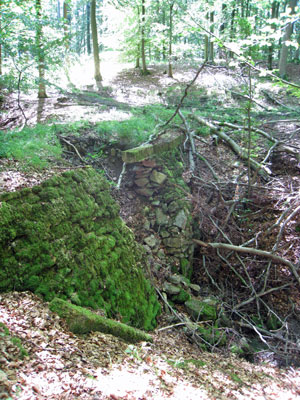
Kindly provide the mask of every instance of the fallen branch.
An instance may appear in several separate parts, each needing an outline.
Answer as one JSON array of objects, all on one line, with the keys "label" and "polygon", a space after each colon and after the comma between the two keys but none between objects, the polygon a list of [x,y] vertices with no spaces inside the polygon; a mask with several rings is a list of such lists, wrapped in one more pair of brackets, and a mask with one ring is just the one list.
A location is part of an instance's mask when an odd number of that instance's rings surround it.
[{"label": "fallen branch", "polygon": [[75,151],[77,155],[84,164],[86,164],[86,162],[81,156],[75,145],[74,145],[64,137],[60,135],[58,135],[60,139],[73,148],[74,148]]},{"label": "fallen branch", "polygon": [[[293,155],[294,156],[300,161],[300,153],[297,148],[293,149],[294,146],[290,145],[287,145],[280,141],[276,139],[271,135],[265,131],[257,128],[252,127],[251,130],[252,131],[259,134],[272,142],[276,146],[278,146],[278,151],[281,151],[286,152]],[[246,127],[226,122],[212,121],[213,124],[219,127],[226,127],[234,129],[247,131],[249,129]]]},{"label": "fallen branch", "polygon": [[300,279],[299,275],[297,271],[297,266],[291,262],[279,256],[266,251],[260,250],[253,248],[238,246],[230,244],[220,243],[206,243],[197,239],[193,239],[193,242],[200,245],[204,247],[210,247],[218,249],[223,249],[230,250],[243,253],[247,253],[256,255],[269,258],[276,262],[281,263],[289,267],[290,270],[296,279],[300,286]]},{"label": "fallen branch", "polygon": [[[248,155],[245,149],[242,148],[231,138],[228,135],[221,131],[219,127],[204,119],[198,116],[194,115],[192,115],[192,119],[193,118],[201,124],[202,124],[208,127],[219,137],[226,142],[237,155],[243,160],[248,162]],[[255,171],[257,171],[265,178],[267,178],[270,173],[266,166],[264,166],[254,160],[250,158],[250,164],[251,168]]]},{"label": "fallen branch", "polygon": [[183,103],[184,100],[187,95],[190,88],[195,82],[200,74],[204,68],[206,64],[206,62],[204,62],[201,66],[196,73],[195,77],[193,79],[186,87],[183,95],[180,101],[177,106],[175,111],[171,117],[163,124],[164,128],[166,126],[174,119]]},{"label": "fallen branch", "polygon": [[251,97],[251,99],[249,96],[241,94],[242,93],[238,93],[234,91],[230,90],[230,91],[234,96],[243,98],[244,99],[255,103],[260,107],[267,111],[269,111],[269,109],[265,106]]}]

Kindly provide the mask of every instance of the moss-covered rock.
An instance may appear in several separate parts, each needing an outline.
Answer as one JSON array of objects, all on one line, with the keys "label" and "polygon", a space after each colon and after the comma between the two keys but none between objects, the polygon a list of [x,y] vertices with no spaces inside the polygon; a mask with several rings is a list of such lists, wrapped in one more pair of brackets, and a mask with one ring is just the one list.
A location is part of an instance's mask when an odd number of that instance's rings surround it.
[{"label": "moss-covered rock", "polygon": [[187,310],[188,313],[192,316],[194,320],[199,321],[206,321],[210,320],[215,321],[217,318],[216,306],[209,303],[205,301],[201,301],[196,299],[192,299],[185,302],[185,306]]},{"label": "moss-covered rock", "polygon": [[119,209],[110,195],[109,185],[104,178],[91,168],[64,172],[44,182],[39,186],[13,193],[6,193],[0,196],[0,291],[20,290],[30,290],[50,301],[55,297],[73,300],[77,305],[95,308],[104,308],[109,317],[120,316],[123,322],[147,330],[153,329],[156,324],[156,317],[160,309],[154,290],[144,276],[141,265],[144,261],[142,249],[135,241],[132,233],[126,226],[119,216]]},{"label": "moss-covered rock", "polygon": [[152,342],[153,340],[151,336],[140,330],[110,319],[100,316],[93,312],[82,307],[77,306],[58,298],[54,298],[49,305],[50,309],[61,317],[65,319],[71,332],[79,334],[84,334],[93,331],[98,331],[119,337],[130,343],[135,343],[141,341],[145,341]]}]

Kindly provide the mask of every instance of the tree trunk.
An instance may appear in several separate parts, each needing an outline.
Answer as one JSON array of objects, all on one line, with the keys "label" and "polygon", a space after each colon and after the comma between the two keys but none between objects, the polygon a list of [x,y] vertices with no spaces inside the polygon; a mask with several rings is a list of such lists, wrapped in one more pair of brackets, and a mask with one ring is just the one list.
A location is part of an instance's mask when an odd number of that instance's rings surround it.
[{"label": "tree trunk", "polygon": [[172,50],[173,32],[173,12],[174,2],[172,2],[169,6],[169,44],[168,63],[168,77],[173,78],[172,61]]},{"label": "tree trunk", "polygon": [[91,27],[92,37],[93,47],[94,69],[94,78],[96,82],[97,88],[101,87],[102,75],[101,77],[100,68],[99,48],[98,41],[97,27],[96,16],[96,0],[91,0]]},{"label": "tree trunk", "polygon": [[[2,46],[0,42],[0,75],[2,75]],[[1,31],[1,12],[0,13],[0,33]],[[1,11],[2,1],[3,0],[0,0],[0,11]]]},{"label": "tree trunk", "polygon": [[[268,69],[271,70],[273,69],[273,57],[274,45],[273,42],[271,46],[269,46],[268,53]],[[279,2],[277,1],[273,1],[272,3],[271,18],[278,18],[279,4]],[[273,29],[275,29],[275,26],[272,26]]]},{"label": "tree trunk", "polygon": [[91,5],[89,0],[86,5],[86,18],[87,16],[86,23],[86,33],[87,47],[87,51],[88,55],[91,55],[91,25],[90,23]]},{"label": "tree trunk", "polygon": [[[286,72],[288,57],[289,46],[286,45],[286,42],[290,40],[293,30],[293,23],[288,23],[285,29],[285,33],[284,33],[282,45],[280,54],[279,67],[279,75],[283,78],[286,74]],[[291,15],[295,13],[295,8],[297,5],[297,0],[290,0],[289,2],[289,6],[291,10],[290,15],[291,13]]]},{"label": "tree trunk", "polygon": [[43,37],[41,17],[41,0],[36,0],[36,19],[37,17],[36,26],[36,47],[37,51],[38,73],[39,77],[38,94],[38,98],[45,98],[47,97],[45,84],[45,56],[43,46]]},{"label": "tree trunk", "polygon": [[[214,62],[214,45],[213,41],[210,40],[209,45],[209,60],[212,62]],[[213,33],[214,33],[214,11],[210,12],[210,32]]]},{"label": "tree trunk", "polygon": [[147,68],[146,64],[145,45],[145,17],[146,13],[145,6],[145,0],[142,0],[141,15],[141,48],[142,68],[142,75],[149,75],[150,73]]},{"label": "tree trunk", "polygon": [[67,2],[65,1],[64,0],[63,7],[63,11],[64,27],[64,31],[65,43],[66,55],[69,51],[70,46],[69,33],[69,6]]},{"label": "tree trunk", "polygon": [[61,11],[60,0],[57,0],[57,18],[59,22],[61,18]]}]

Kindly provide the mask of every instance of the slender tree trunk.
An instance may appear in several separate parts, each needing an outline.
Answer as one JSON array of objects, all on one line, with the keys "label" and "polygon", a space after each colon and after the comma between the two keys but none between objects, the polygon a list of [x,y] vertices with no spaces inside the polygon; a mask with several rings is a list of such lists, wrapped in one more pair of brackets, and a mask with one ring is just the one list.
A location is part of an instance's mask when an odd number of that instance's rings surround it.
[{"label": "slender tree trunk", "polygon": [[87,16],[86,23],[86,35],[87,51],[88,55],[91,55],[91,26],[90,21],[91,9],[91,5],[89,0],[86,5],[86,18]]},{"label": "slender tree trunk", "polygon": [[146,19],[145,14],[146,16],[145,4],[145,0],[142,0],[141,15],[141,48],[142,68],[142,75],[149,75],[150,73],[147,68],[146,62],[145,47],[145,23]]},{"label": "slender tree trunk", "polygon": [[[285,33],[284,33],[279,62],[279,75],[282,77],[286,75],[286,71],[287,65],[288,56],[289,46],[286,45],[286,42],[290,40],[293,30],[293,23],[288,23],[285,29]],[[289,2],[289,6],[291,10],[290,14],[292,15],[295,13],[295,9],[297,5],[297,0],[290,0]]]},{"label": "slender tree trunk", "polygon": [[57,0],[57,18],[59,22],[61,18],[61,9],[60,0]]},{"label": "slender tree trunk", "polygon": [[[214,62],[214,45],[213,41],[210,40],[209,47],[209,60],[212,62]],[[210,32],[213,33],[214,33],[214,11],[210,12]]]},{"label": "slender tree trunk", "polygon": [[[269,46],[268,53],[268,69],[271,70],[273,69],[273,59],[274,45],[273,42],[271,46]],[[272,20],[274,18],[278,18],[278,9],[279,11],[278,4],[279,6],[278,1],[273,1],[272,3],[271,16]],[[275,26],[273,26],[273,29],[275,29]]]},{"label": "slender tree trunk", "polygon": [[70,46],[69,33],[69,6],[67,2],[65,1],[64,0],[63,6],[63,10],[64,26],[64,30],[65,44],[66,54],[68,54]]},{"label": "slender tree trunk", "polygon": [[135,68],[140,68],[140,64],[141,48],[141,44],[140,40],[141,36],[141,27],[140,14],[140,10],[139,6],[137,6],[137,10],[138,24],[138,38],[139,38],[137,46],[137,54]]},{"label": "slender tree trunk", "polygon": [[[164,62],[166,59],[166,45],[165,40],[163,37],[162,44],[162,58]],[[162,24],[165,25],[166,23],[166,15],[165,10],[163,7],[162,14]]]},{"label": "slender tree trunk", "polygon": [[43,37],[41,17],[41,0],[36,0],[35,4],[36,6],[36,19],[37,17],[36,26],[36,46],[37,50],[38,72],[39,78],[38,93],[38,98],[45,98],[47,97],[45,84],[45,56],[43,46]]},{"label": "slender tree trunk", "polygon": [[[0,42],[0,75],[2,75],[2,46]],[[2,0],[0,0],[0,33],[1,31],[1,14]]]},{"label": "slender tree trunk", "polygon": [[99,54],[98,35],[97,31],[96,12],[96,0],[91,0],[91,29],[93,46],[94,68],[94,78],[96,82],[97,87],[100,88],[101,86],[102,77],[100,71],[100,59]]},{"label": "slender tree trunk", "polygon": [[[231,14],[230,32],[230,37],[232,41],[234,38],[236,29],[235,28],[235,19],[237,12],[236,5],[233,5],[234,9],[233,7]],[[231,57],[232,59],[233,53],[231,52],[229,52],[229,57]]]},{"label": "slender tree trunk", "polygon": [[169,44],[168,63],[168,77],[173,78],[172,58],[172,50],[173,32],[173,14],[174,2],[171,2],[169,6]]}]

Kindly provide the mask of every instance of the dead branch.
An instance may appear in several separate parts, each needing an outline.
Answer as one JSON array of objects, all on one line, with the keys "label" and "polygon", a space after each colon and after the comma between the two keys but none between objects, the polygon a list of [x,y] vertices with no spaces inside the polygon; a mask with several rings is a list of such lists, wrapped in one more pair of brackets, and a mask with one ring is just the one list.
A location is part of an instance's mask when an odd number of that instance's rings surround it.
[{"label": "dead branch", "polygon": [[201,66],[196,73],[195,77],[193,79],[186,87],[183,95],[180,101],[177,106],[175,111],[171,117],[163,124],[164,128],[166,126],[174,119],[183,103],[183,102],[185,98],[188,94],[188,92],[191,87],[195,82],[202,71],[206,65],[206,62],[204,62]]},{"label": "dead branch", "polygon": [[74,149],[77,155],[84,164],[86,164],[86,162],[81,156],[75,145],[73,144],[64,137],[60,135],[58,135],[59,138]]},{"label": "dead branch", "polygon": [[195,169],[195,164],[194,157],[196,153],[196,150],[194,141],[193,136],[194,138],[193,132],[191,132],[191,130],[187,121],[183,115],[180,109],[179,108],[178,113],[184,124],[187,136],[188,139],[190,144],[189,151],[189,157],[190,169],[191,173],[193,173]]},{"label": "dead branch", "polygon": [[202,246],[206,247],[210,247],[218,249],[223,249],[230,250],[238,252],[247,253],[256,255],[269,258],[276,262],[283,264],[289,267],[290,270],[296,279],[300,286],[300,279],[299,275],[297,271],[297,266],[291,262],[279,256],[266,251],[260,250],[253,248],[238,246],[230,244],[220,243],[206,243],[196,239],[193,239],[194,242]]},{"label": "dead branch", "polygon": [[[299,150],[295,147],[291,145],[287,145],[283,143],[283,142],[276,139],[270,134],[263,130],[256,128],[251,127],[253,128],[250,129],[254,132],[259,134],[269,140],[277,146],[278,146],[278,151],[281,151],[286,152],[293,155],[294,156],[300,161],[300,154]],[[212,121],[213,124],[219,127],[223,127],[222,126],[234,129],[247,131],[249,129],[246,127],[226,122]]]},{"label": "dead branch", "polygon": [[267,107],[262,104],[251,97],[250,97],[246,95],[244,95],[240,93],[238,93],[234,91],[230,90],[230,91],[234,96],[243,98],[244,99],[255,103],[260,107],[267,111],[269,111]]},{"label": "dead branch", "polygon": [[[221,131],[219,127],[204,119],[198,116],[194,115],[192,115],[192,119],[193,118],[201,124],[202,124],[208,127],[218,136],[227,143],[236,154],[243,160],[248,162],[248,156],[246,150],[241,147],[231,138],[228,135]],[[257,171],[265,178],[267,178],[270,173],[266,166],[264,166],[254,160],[250,158],[250,164],[251,168],[255,171]]]}]

